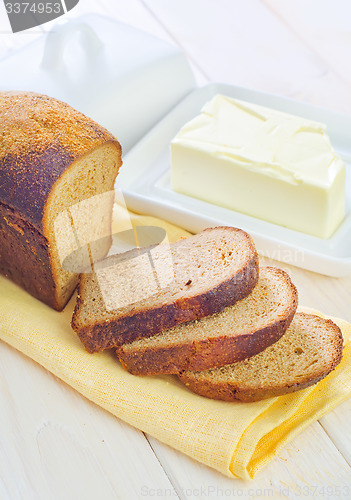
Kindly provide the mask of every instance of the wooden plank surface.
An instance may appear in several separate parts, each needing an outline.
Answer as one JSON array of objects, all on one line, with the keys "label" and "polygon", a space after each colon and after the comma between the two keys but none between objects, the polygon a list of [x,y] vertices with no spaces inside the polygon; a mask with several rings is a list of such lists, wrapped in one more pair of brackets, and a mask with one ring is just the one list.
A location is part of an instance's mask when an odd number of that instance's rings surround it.
[{"label": "wooden plank surface", "polygon": [[[193,461],[186,457],[179,456],[179,453],[154,439],[149,439],[164,468],[180,497],[189,500],[193,500],[199,497],[198,492],[202,490],[202,498],[209,498],[213,499],[239,496],[245,498],[255,497],[288,498],[310,497],[322,499],[326,497],[349,499],[351,495],[351,468],[317,421],[307,429],[285,448],[274,461],[258,474],[253,481],[247,481],[227,478],[216,472]],[[329,496],[326,492],[325,486],[329,486]]]},{"label": "wooden plank surface", "polygon": [[[86,400],[29,359],[4,344],[0,344],[0,405],[0,499],[84,499],[195,498],[330,498],[351,498],[351,400],[344,403],[307,429],[290,444],[251,482],[228,479],[120,421]],[[149,32],[182,48],[188,57],[199,84],[209,81],[219,81],[246,86],[295,98],[351,114],[350,67],[351,40],[350,5],[347,0],[193,0],[98,0],[81,0],[68,16],[75,17],[84,13],[103,14]],[[298,288],[300,303],[351,321],[351,278],[334,279],[285,265]],[[41,33],[15,35],[5,34],[0,30],[0,58]],[[0,28],[4,25],[4,13],[0,11]],[[281,265],[263,258],[261,263]],[[53,23],[47,23],[41,31],[49,30]]]},{"label": "wooden plank surface", "polygon": [[172,499],[177,497],[163,469],[143,433],[126,424],[86,399],[33,361],[4,343],[0,341],[0,409],[0,478],[0,500],[45,500],[112,499],[145,498],[144,492],[157,486],[166,491],[172,491]]},{"label": "wooden plank surface", "polygon": [[[225,82],[262,90],[325,106],[332,109],[344,112],[351,112],[351,97],[346,76],[349,72],[348,55],[351,49],[349,17],[349,5],[344,1],[320,0],[283,0],[262,1],[258,0],[177,0],[177,9],[171,8],[172,3],[161,0],[144,0],[143,4],[153,10],[157,18],[172,36],[173,40],[179,40],[182,47],[201,70],[208,80]],[[329,15],[331,19],[331,28],[327,30]]]}]

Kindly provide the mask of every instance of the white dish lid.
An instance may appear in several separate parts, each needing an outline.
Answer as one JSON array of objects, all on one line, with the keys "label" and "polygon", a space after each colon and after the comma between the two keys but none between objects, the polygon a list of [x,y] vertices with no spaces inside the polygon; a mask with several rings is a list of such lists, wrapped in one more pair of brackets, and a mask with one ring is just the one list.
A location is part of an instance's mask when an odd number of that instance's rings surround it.
[{"label": "white dish lid", "polygon": [[133,27],[96,15],[87,15],[56,24],[51,31],[12,55],[0,61],[0,90],[16,90],[33,91],[46,94],[64,101],[91,117],[117,136],[125,153],[186,95],[194,88],[196,82],[185,56],[178,48]]}]

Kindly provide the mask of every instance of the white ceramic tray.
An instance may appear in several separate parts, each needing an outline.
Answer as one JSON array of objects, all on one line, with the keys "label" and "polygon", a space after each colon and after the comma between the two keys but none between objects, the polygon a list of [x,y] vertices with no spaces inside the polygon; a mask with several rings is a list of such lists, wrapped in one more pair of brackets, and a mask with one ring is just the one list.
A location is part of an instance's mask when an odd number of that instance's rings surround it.
[{"label": "white ceramic tray", "polygon": [[[259,254],[309,270],[335,277],[351,275],[351,117],[283,98],[246,89],[222,84],[212,84],[195,90],[178,105],[132,149],[124,159],[124,166],[117,180],[117,187],[122,189],[128,206],[132,210],[160,217],[193,232],[197,232],[208,226],[221,225],[230,225],[243,228],[253,236]],[[234,211],[213,205],[172,191],[170,181],[170,141],[187,121],[198,114],[204,103],[217,93],[224,94],[310,118],[327,124],[330,137],[334,146],[346,163],[347,171],[347,189],[346,216],[343,223],[330,239],[324,240],[295,231]]]}]

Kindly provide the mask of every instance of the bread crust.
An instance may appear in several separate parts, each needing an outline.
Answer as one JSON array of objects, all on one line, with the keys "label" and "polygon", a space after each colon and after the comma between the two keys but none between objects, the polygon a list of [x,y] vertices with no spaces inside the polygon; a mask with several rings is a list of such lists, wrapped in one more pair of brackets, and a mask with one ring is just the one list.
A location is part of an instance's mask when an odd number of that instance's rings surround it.
[{"label": "bread crust", "polygon": [[[259,266],[257,253],[253,243],[247,234],[248,241],[250,241],[251,254],[246,263],[236,274],[216,287],[211,288],[211,283],[204,292],[191,297],[180,299],[168,304],[161,304],[157,307],[136,311],[135,313],[87,325],[81,325],[79,319],[79,311],[84,301],[83,285],[85,280],[84,275],[81,276],[78,292],[77,301],[71,324],[85,347],[90,352],[97,352],[104,349],[117,347],[125,343],[129,343],[141,338],[148,337],[173,327],[181,323],[196,320],[219,312],[250,294],[257,283],[259,274]],[[235,228],[228,228],[237,231],[244,232]]]},{"label": "bread crust", "polygon": [[57,303],[55,291],[56,286],[52,274],[49,258],[48,242],[44,236],[38,231],[36,227],[25,221],[12,209],[4,204],[0,203],[0,273],[17,284],[25,289],[35,297],[43,301],[52,308],[59,310],[61,306]]},{"label": "bread crust", "polygon": [[49,196],[55,184],[60,177],[73,162],[100,145],[111,142],[120,150],[120,145],[114,136],[105,129],[86,116],[72,108],[67,104],[44,95],[28,92],[0,92],[0,119],[3,137],[3,141],[0,145],[0,201],[13,209],[40,232],[45,234],[44,227],[45,208]]},{"label": "bread crust", "polygon": [[205,339],[199,342],[172,346],[154,351],[150,349],[146,349],[131,353],[125,352],[123,345],[117,349],[117,354],[123,367],[133,374],[138,375],[178,374],[186,370],[193,370],[200,371],[237,362],[257,354],[279,340],[289,326],[294,316],[297,306],[297,300],[295,300],[288,316],[265,327],[245,335],[234,337],[223,336],[210,339]]},{"label": "bread crust", "polygon": [[229,383],[225,385],[219,384],[209,383],[206,381],[201,381],[194,380],[186,374],[179,375],[180,380],[191,390],[198,395],[213,399],[231,402],[237,401],[246,402],[254,402],[295,392],[306,388],[318,382],[327,376],[335,367],[333,367],[329,372],[321,375],[311,380],[283,387],[261,388],[253,390],[240,388],[233,384]]}]

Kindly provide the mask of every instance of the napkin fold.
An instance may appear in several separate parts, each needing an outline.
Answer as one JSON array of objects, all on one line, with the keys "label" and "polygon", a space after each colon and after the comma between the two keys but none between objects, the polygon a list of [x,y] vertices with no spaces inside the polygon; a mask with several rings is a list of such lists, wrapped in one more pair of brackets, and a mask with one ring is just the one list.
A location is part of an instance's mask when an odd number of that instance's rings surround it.
[{"label": "napkin fold", "polygon": [[[351,325],[343,320],[332,318],[340,327],[344,335],[345,345],[342,362],[333,372],[316,385],[295,393],[253,403],[215,401],[193,394],[174,376],[137,377],[126,372],[110,352],[88,354],[70,326],[75,300],[74,296],[63,312],[56,312],[34,298],[5,278],[0,277],[0,338],[34,360],[89,399],[123,420],[197,460],[231,477],[251,478],[278,454],[284,445],[311,423],[351,396]],[[161,227],[167,231],[170,242],[188,235],[185,231],[156,218],[132,215],[132,226],[149,225]]]}]

